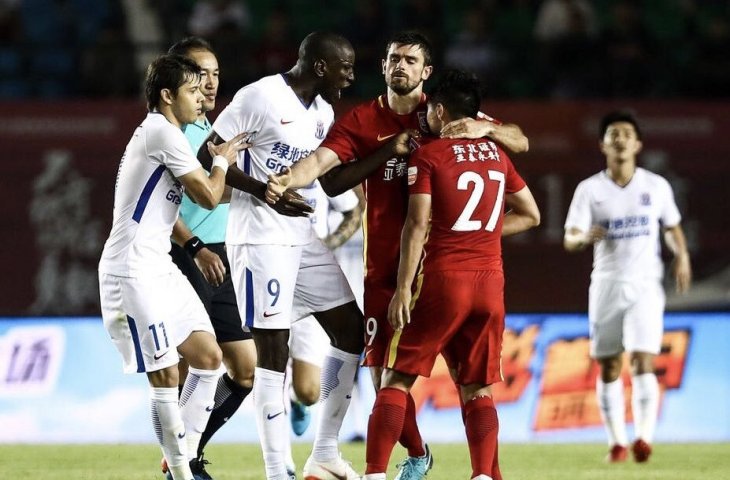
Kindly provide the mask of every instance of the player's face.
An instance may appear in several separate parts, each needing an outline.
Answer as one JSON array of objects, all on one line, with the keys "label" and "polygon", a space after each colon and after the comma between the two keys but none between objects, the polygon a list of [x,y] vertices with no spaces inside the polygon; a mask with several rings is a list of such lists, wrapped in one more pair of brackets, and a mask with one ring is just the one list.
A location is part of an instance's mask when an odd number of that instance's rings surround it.
[{"label": "player's face", "polygon": [[181,84],[173,98],[172,111],[175,117],[180,124],[194,123],[202,113],[203,109],[203,94],[200,87],[201,82],[199,76],[189,78],[182,86]]},{"label": "player's face", "polygon": [[354,70],[355,54],[353,49],[348,46],[343,46],[338,50],[338,54],[327,62],[323,78],[322,88],[319,93],[328,103],[332,104],[341,98],[341,90],[350,86],[354,80]]},{"label": "player's face", "polygon": [[188,53],[188,57],[197,63],[201,69],[201,80],[200,89],[203,95],[203,112],[209,112],[215,109],[215,102],[219,85],[219,66],[215,55],[209,51],[205,50],[194,50]]},{"label": "player's face", "polygon": [[426,66],[423,53],[420,47],[416,45],[403,45],[391,44],[386,57],[383,61],[383,73],[385,77],[386,85],[393,91],[399,95],[406,95],[418,88],[420,92],[424,80],[428,79],[432,71],[432,66]]},{"label": "player's face", "polygon": [[610,160],[622,160],[620,161],[634,160],[641,149],[642,144],[638,137],[635,127],[630,122],[616,122],[609,125],[605,133],[600,146],[603,153]]}]

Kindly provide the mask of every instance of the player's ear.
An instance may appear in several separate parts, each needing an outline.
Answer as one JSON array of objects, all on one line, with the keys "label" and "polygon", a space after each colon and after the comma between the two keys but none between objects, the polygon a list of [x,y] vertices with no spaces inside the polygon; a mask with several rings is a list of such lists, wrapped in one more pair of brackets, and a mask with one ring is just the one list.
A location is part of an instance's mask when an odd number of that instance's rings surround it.
[{"label": "player's ear", "polygon": [[637,154],[641,152],[643,148],[643,142],[642,144],[641,140],[637,140],[636,144],[637,144],[636,152]]},{"label": "player's ear", "polygon": [[435,107],[435,111],[438,119],[443,121],[443,118],[445,111],[444,105],[441,103],[437,103]]},{"label": "player's ear", "polygon": [[382,73],[385,74],[386,72],[386,64],[387,60],[386,59],[382,59],[381,61],[382,65]]},{"label": "player's ear", "polygon": [[171,91],[170,89],[165,88],[160,91],[160,99],[168,105],[172,104],[174,100],[174,96]]},{"label": "player's ear", "polygon": [[424,68],[422,74],[422,80],[427,80],[431,75],[433,71],[433,66],[429,65],[425,67]]},{"label": "player's ear", "polygon": [[313,70],[317,77],[323,77],[327,68],[327,65],[325,60],[323,59],[319,59],[314,62],[313,66]]}]

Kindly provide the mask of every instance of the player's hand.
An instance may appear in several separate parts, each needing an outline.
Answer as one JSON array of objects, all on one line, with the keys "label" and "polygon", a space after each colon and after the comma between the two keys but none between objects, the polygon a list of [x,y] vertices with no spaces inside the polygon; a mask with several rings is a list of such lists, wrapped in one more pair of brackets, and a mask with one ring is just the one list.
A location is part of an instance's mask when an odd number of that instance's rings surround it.
[{"label": "player's hand", "polygon": [[218,255],[207,248],[203,247],[195,255],[194,260],[197,266],[205,278],[212,286],[216,287],[223,283],[225,277],[226,271],[224,263]]},{"label": "player's hand", "polygon": [[476,139],[490,136],[494,129],[494,123],[484,120],[479,120],[472,118],[466,117],[457,120],[451,121],[442,128],[440,135],[441,138],[455,138]]},{"label": "player's hand", "polygon": [[676,284],[676,292],[680,294],[686,293],[690,287],[692,279],[692,273],[689,255],[685,253],[679,255],[674,259],[672,267]]},{"label": "player's hand", "polygon": [[291,190],[286,190],[278,201],[273,204],[267,204],[278,213],[285,216],[296,217],[306,217],[313,213],[313,209],[299,193]]},{"label": "player's hand", "polygon": [[606,228],[600,225],[592,225],[588,232],[585,234],[584,241],[587,245],[592,245],[602,240],[606,237],[607,232]]},{"label": "player's hand", "polygon": [[420,133],[418,131],[411,129],[407,129],[393,137],[388,143],[385,148],[389,148],[393,156],[397,157],[401,157],[409,155],[414,150],[412,141],[420,137]]},{"label": "player's hand", "polygon": [[229,165],[233,164],[237,161],[238,152],[244,149],[249,148],[252,144],[246,141],[249,135],[246,131],[235,136],[229,141],[216,145],[209,141],[207,145],[211,157],[215,157],[217,155],[223,156],[227,160]]},{"label": "player's hand", "polygon": [[392,299],[388,308],[388,320],[391,326],[395,330],[402,330],[407,323],[410,323],[410,306],[412,294],[409,289],[405,290],[398,289]]},{"label": "player's hand", "polygon": [[289,167],[285,167],[280,174],[269,174],[265,196],[267,202],[273,205],[281,199],[292,179],[291,171]]}]

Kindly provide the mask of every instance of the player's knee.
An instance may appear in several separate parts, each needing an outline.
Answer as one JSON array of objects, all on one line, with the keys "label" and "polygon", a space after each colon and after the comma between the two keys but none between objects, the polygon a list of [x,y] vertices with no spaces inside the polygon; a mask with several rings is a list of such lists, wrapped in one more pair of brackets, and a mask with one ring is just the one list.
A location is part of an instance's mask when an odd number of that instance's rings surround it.
[{"label": "player's knee", "polygon": [[295,392],[298,400],[302,403],[308,406],[315,404],[319,400],[320,392],[320,387],[317,381],[316,383],[308,383],[303,385],[299,385],[295,386]]},{"label": "player's knee", "polygon": [[217,344],[212,344],[199,353],[198,357],[195,362],[195,368],[206,370],[214,370],[220,367],[222,360],[222,353]]}]

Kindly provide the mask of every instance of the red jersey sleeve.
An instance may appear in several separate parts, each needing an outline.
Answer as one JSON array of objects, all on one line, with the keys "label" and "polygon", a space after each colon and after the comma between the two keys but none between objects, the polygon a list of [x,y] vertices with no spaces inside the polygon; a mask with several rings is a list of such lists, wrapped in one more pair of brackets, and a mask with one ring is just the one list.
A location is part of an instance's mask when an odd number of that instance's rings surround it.
[{"label": "red jersey sleeve", "polygon": [[356,118],[356,110],[353,109],[335,121],[327,136],[320,146],[328,148],[336,153],[341,162],[346,163],[358,157],[356,140],[359,136],[360,125]]},{"label": "red jersey sleeve", "polygon": [[432,163],[428,161],[426,157],[423,153],[423,149],[418,149],[411,155],[408,170],[408,178],[409,194],[419,194],[417,193],[431,194],[431,181]]},{"label": "red jersey sleeve", "polygon": [[509,157],[501,150],[501,157],[505,163],[507,167],[506,178],[505,193],[510,194],[518,192],[526,186],[526,182],[524,180],[517,171],[514,166]]}]

